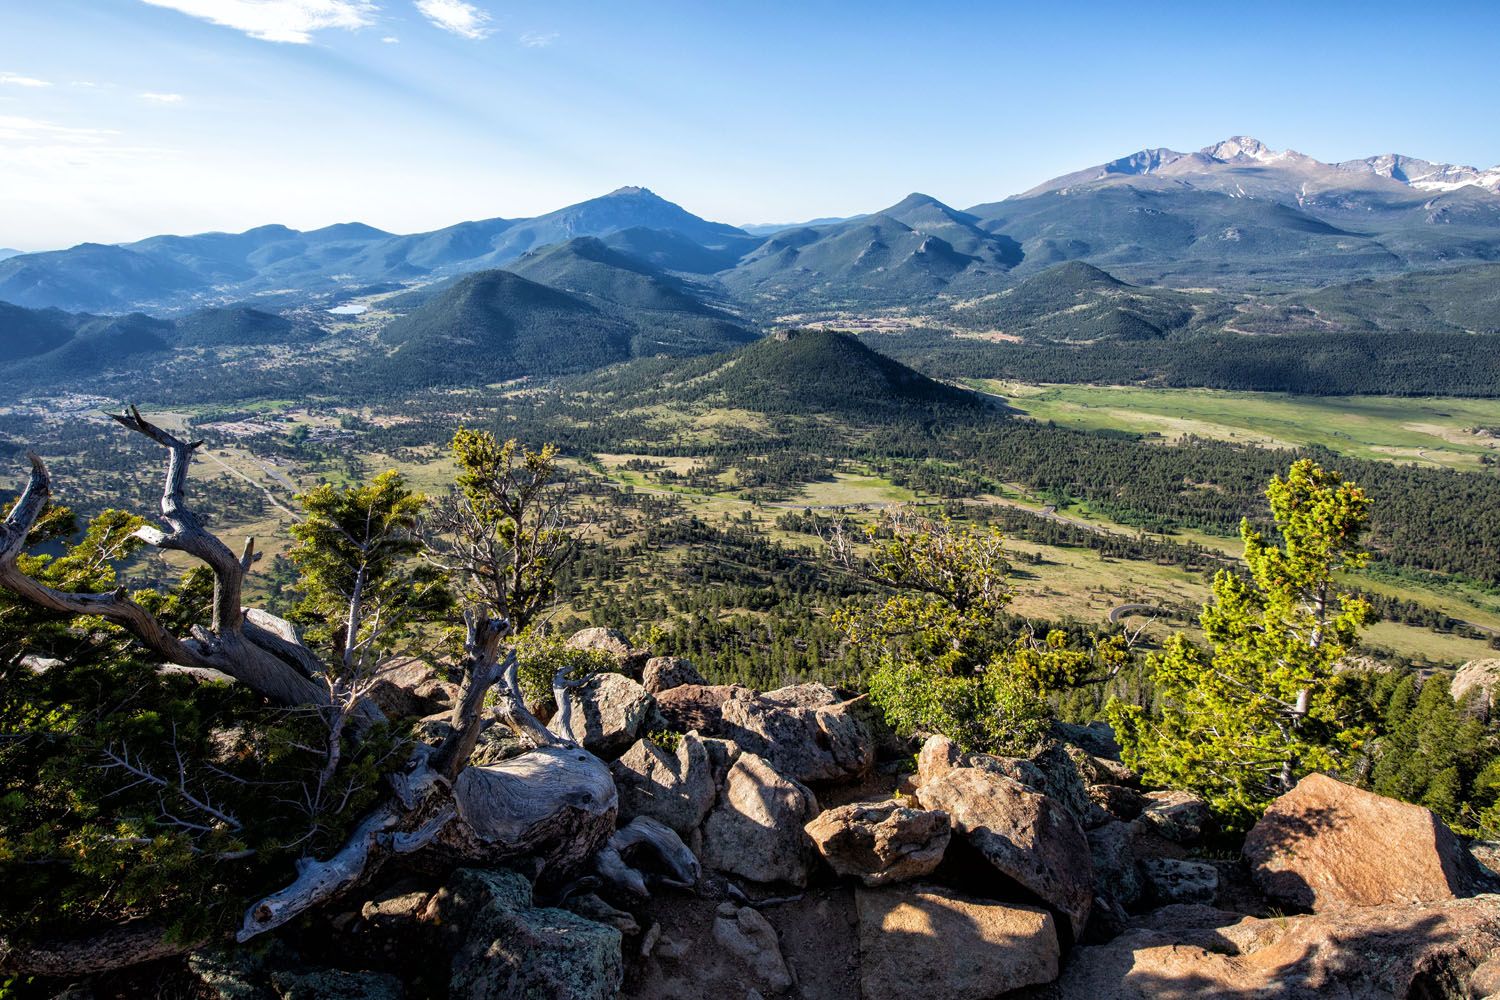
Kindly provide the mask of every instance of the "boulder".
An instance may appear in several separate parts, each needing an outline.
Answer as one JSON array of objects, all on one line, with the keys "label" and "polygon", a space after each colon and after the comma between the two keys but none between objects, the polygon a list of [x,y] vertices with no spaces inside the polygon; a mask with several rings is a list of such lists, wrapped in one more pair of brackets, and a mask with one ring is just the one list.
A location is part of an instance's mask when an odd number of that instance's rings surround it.
[{"label": "boulder", "polygon": [[466,939],[453,957],[449,996],[469,1000],[507,1000],[516,996],[549,1000],[608,1000],[617,994],[623,978],[620,931],[561,909],[534,907],[531,884],[518,873],[502,870],[459,869],[433,900],[434,918],[443,924],[466,927]]},{"label": "boulder", "polygon": [[1140,861],[1139,866],[1151,897],[1157,904],[1208,904],[1216,900],[1219,884],[1218,871],[1212,864],[1184,859],[1153,858]]},{"label": "boulder", "polygon": [[720,735],[722,728],[722,712],[724,704],[731,699],[754,697],[754,691],[737,685],[683,685],[665,690],[656,696],[657,709],[667,728],[680,732],[698,731],[706,735]]},{"label": "boulder", "polygon": [[1149,801],[1141,791],[1123,785],[1107,784],[1094,784],[1087,787],[1087,793],[1090,799],[1114,819],[1128,822],[1137,818],[1145,808]]},{"label": "boulder", "polygon": [[1470,660],[1457,671],[1450,685],[1450,692],[1455,702],[1459,702],[1475,691],[1473,703],[1483,717],[1488,718],[1497,701],[1497,692],[1500,688],[1500,658]]},{"label": "boulder", "polygon": [[987,1000],[1020,988],[1051,982],[1058,974],[1060,951],[1053,915],[1041,908],[966,899],[942,888],[926,886],[916,888],[857,889],[861,967],[861,995],[864,1000],[904,1000],[916,996],[928,1000]]},{"label": "boulder", "polygon": [[564,644],[566,648],[601,653],[610,657],[620,666],[626,666],[635,654],[626,636],[617,630],[601,627],[588,627],[575,633]]},{"label": "boulder", "polygon": [[[605,672],[592,675],[583,683],[567,691],[565,696],[571,704],[571,725],[573,736],[588,750],[598,756],[608,759],[619,756],[634,743],[643,726],[651,716],[655,701],[640,684],[621,674]],[[562,725],[563,712],[559,712],[548,726],[552,732],[563,736]]]},{"label": "boulder", "polygon": [[706,681],[685,657],[655,657],[648,660],[643,668],[642,684],[649,693],[655,695],[667,690],[685,685],[706,685]]},{"label": "boulder", "polygon": [[1121,748],[1115,737],[1112,729],[1106,722],[1098,721],[1084,725],[1056,721],[1052,723],[1052,735],[1063,742],[1079,748],[1091,755],[1102,759],[1119,762],[1121,758]]},{"label": "boulder", "polygon": [[1180,844],[1193,844],[1212,828],[1213,818],[1209,804],[1200,797],[1189,792],[1177,790],[1146,792],[1146,802],[1137,819],[1167,839]]},{"label": "boulder", "polygon": [[915,782],[917,788],[944,775],[952,770],[966,765],[965,756],[953,742],[946,737],[939,735],[934,735],[926,740],[918,755],[918,769]]},{"label": "boulder", "polygon": [[1112,817],[1093,801],[1087,792],[1086,783],[1076,761],[1061,742],[1049,741],[1041,750],[1030,758],[1010,758],[975,754],[968,760],[971,766],[986,768],[1005,775],[1046,795],[1071,813],[1086,830],[1110,821]]},{"label": "boulder", "polygon": [[841,782],[867,773],[874,761],[873,741],[868,731],[846,704],[838,700],[831,690],[820,684],[805,684],[776,690],[755,698],[735,698],[724,701],[721,711],[721,735],[739,744],[744,750],[767,758],[778,771],[801,782]]},{"label": "boulder", "polygon": [[784,882],[799,886],[806,885],[810,847],[803,827],[819,812],[815,795],[801,783],[776,771],[766,760],[752,753],[741,752],[730,766],[718,804],[709,815],[704,826],[704,864],[709,869],[761,883]]},{"label": "boulder", "polygon": [[621,757],[610,764],[619,798],[619,820],[622,825],[639,816],[648,816],[671,828],[686,839],[700,826],[714,803],[717,790],[713,763],[704,741],[693,732],[682,736],[674,755],[647,740],[639,740]]},{"label": "boulder", "polygon": [[1144,897],[1144,887],[1135,852],[1133,831],[1130,825],[1116,821],[1088,831],[1086,835],[1090,853],[1096,894],[1110,897],[1127,909],[1133,907]]},{"label": "boulder", "polygon": [[1468,847],[1471,855],[1479,865],[1484,873],[1493,880],[1500,879],[1500,841],[1494,840],[1474,840],[1469,842]]},{"label": "boulder", "polygon": [[750,907],[739,907],[730,901],[720,905],[713,926],[713,940],[723,951],[738,958],[747,968],[749,976],[745,978],[761,983],[777,993],[792,987],[793,978],[783,958],[776,931],[759,912]]},{"label": "boulder", "polygon": [[922,877],[931,873],[941,862],[951,836],[948,815],[940,811],[924,811],[907,808],[892,800],[879,802],[850,803],[824,812],[806,826],[806,832],[825,861],[841,876],[854,877],[871,887]]},{"label": "boulder", "polygon": [[398,657],[384,663],[373,675],[368,696],[381,711],[391,718],[423,717],[451,710],[457,698],[458,686],[443,679],[436,667],[416,657]]},{"label": "boulder", "polygon": [[1483,962],[1500,948],[1500,897],[1493,896],[1412,906],[1395,904],[1289,917],[1237,918],[1206,907],[1180,908],[1201,919],[1181,919],[1177,913],[1159,929],[1134,929],[1107,944],[1076,948],[1052,995],[1061,1000],[1196,1000],[1207,997],[1253,1000],[1313,1000],[1330,996],[1348,1000],[1481,997],[1491,971]]},{"label": "boulder", "polygon": [[1070,813],[1048,797],[1009,778],[977,768],[959,768],[919,787],[918,798],[924,808],[947,811],[954,827],[983,855],[990,865],[1069,918],[1069,926],[1065,930],[1071,939],[1081,934],[1087,922],[1093,895],[1093,877],[1089,846],[1082,827]]},{"label": "boulder", "polygon": [[1305,909],[1439,901],[1477,892],[1483,881],[1476,862],[1459,840],[1427,809],[1361,790],[1321,774],[1311,774],[1275,801],[1246,837],[1243,851],[1257,885],[1266,896],[1282,904]]}]

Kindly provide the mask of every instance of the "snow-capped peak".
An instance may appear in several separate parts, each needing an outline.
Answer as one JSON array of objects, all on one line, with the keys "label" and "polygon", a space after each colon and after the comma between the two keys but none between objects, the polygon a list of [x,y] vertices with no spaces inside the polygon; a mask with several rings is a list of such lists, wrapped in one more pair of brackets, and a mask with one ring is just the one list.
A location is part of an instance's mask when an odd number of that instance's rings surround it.
[{"label": "snow-capped peak", "polygon": [[1385,154],[1336,165],[1341,169],[1372,173],[1398,181],[1418,190],[1445,192],[1472,185],[1500,194],[1500,166],[1482,170],[1467,166],[1433,162],[1397,154]]},{"label": "snow-capped peak", "polygon": [[1300,155],[1291,150],[1279,151],[1274,150],[1255,138],[1247,136],[1234,136],[1201,150],[1203,155],[1222,162],[1246,162],[1271,163]]}]

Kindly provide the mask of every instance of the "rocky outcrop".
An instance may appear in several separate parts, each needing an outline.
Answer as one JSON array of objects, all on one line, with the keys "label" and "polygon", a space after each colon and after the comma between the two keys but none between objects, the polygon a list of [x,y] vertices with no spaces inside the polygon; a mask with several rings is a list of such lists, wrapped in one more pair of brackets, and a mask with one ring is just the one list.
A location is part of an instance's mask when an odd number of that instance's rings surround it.
[{"label": "rocky outcrop", "polygon": [[873,742],[869,732],[847,705],[823,684],[804,684],[772,691],[757,697],[727,699],[722,705],[719,732],[745,750],[767,758],[778,771],[801,782],[812,783],[847,780],[867,773],[874,761]]},{"label": "rocky outcrop", "polygon": [[930,1000],[986,1000],[1019,988],[1052,981],[1058,975],[1059,945],[1053,916],[1044,909],[966,899],[946,889],[924,886],[913,889],[860,889],[857,893],[862,1000],[905,1000],[914,996]]},{"label": "rocky outcrop", "polygon": [[806,831],[819,853],[834,871],[842,876],[858,878],[864,885],[873,887],[927,876],[942,862],[951,834],[948,815],[940,811],[924,811],[907,808],[892,800],[854,803],[827,810],[806,826]]},{"label": "rocky outcrop", "polygon": [[1083,829],[1072,815],[1046,796],[1007,777],[978,768],[958,768],[920,786],[916,795],[924,808],[947,811],[955,829],[973,845],[995,869],[1068,917],[1069,926],[1063,929],[1071,937],[1080,936],[1089,917],[1093,894],[1092,861]]},{"label": "rocky outcrop", "polygon": [[[655,708],[655,701],[640,684],[621,674],[605,672],[593,675],[580,685],[567,691],[565,696],[571,704],[570,723],[573,737],[592,753],[606,759],[616,758],[633,744]],[[560,710],[549,725],[550,731],[562,735],[564,713]]]},{"label": "rocky outcrop", "polygon": [[610,765],[619,797],[619,819],[622,824],[640,816],[647,816],[665,824],[686,839],[701,825],[715,801],[716,787],[713,762],[703,740],[692,732],[681,737],[675,755],[647,740],[639,740],[622,756]]},{"label": "rocky outcrop", "polygon": [[437,923],[466,927],[466,938],[453,959],[449,995],[466,1000],[507,1000],[518,997],[534,997],[549,1000],[608,1000],[617,994],[623,978],[620,931],[564,910],[533,906],[531,884],[518,873],[461,868],[431,903]]},{"label": "rocky outcrop", "polygon": [[777,772],[763,757],[742,751],[729,767],[720,799],[704,824],[703,862],[706,868],[761,883],[785,882],[797,886],[806,885],[811,847],[803,827],[819,812],[815,795],[798,781]]},{"label": "rocky outcrop", "polygon": [[1151,828],[1164,838],[1179,844],[1195,844],[1210,830],[1213,822],[1211,809],[1205,800],[1189,792],[1169,790],[1146,792],[1144,806],[1138,816],[1139,822]]},{"label": "rocky outcrop", "polygon": [[687,658],[669,657],[653,657],[645,663],[642,674],[642,685],[649,693],[656,695],[670,689],[686,685],[703,685],[707,683]]},{"label": "rocky outcrop", "polygon": [[1492,896],[1414,906],[1394,904],[1299,916],[1263,919],[1246,917],[1226,923],[1226,916],[1205,907],[1187,908],[1205,918],[1197,926],[1178,912],[1159,929],[1135,929],[1107,944],[1077,948],[1052,995],[1061,1000],[1198,1000],[1207,996],[1227,1000],[1314,1000],[1325,997],[1355,1000],[1481,997],[1490,971],[1485,962],[1500,946],[1500,897]]},{"label": "rocky outcrop", "polygon": [[1293,790],[1278,798],[1247,836],[1243,851],[1258,887],[1270,898],[1290,907],[1317,910],[1339,907],[1440,901],[1477,892],[1481,883],[1478,867],[1459,841],[1430,810],[1360,790],[1319,773],[1304,777]]}]

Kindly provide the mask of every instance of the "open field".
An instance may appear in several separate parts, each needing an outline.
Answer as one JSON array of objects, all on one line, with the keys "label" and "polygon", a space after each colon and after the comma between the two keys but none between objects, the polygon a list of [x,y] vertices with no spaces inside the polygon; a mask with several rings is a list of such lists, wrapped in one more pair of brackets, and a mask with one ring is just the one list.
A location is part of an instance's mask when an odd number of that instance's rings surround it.
[{"label": "open field", "polygon": [[1168,442],[1192,436],[1270,447],[1319,446],[1360,458],[1413,462],[1469,470],[1480,468],[1482,456],[1500,456],[1500,400],[1486,399],[1365,397],[1318,397],[1210,390],[1074,385],[1034,385],[996,380],[972,380],[971,386],[1003,398],[1007,405],[1033,419],[1086,430],[1112,429],[1159,435]]}]

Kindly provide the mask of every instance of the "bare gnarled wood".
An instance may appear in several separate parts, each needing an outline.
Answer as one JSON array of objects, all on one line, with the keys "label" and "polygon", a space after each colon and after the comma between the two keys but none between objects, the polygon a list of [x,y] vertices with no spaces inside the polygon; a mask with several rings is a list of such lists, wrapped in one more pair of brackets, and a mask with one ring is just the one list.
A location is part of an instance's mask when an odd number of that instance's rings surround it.
[{"label": "bare gnarled wood", "polygon": [[640,898],[649,895],[646,874],[629,864],[643,851],[649,851],[657,863],[654,868],[664,869],[665,874],[654,874],[654,880],[662,884],[680,888],[689,888],[697,884],[701,871],[698,860],[675,831],[651,817],[639,816],[615,832],[595,859],[595,869],[603,879]]},{"label": "bare gnarled wood", "polygon": [[[534,600],[543,591],[523,587],[526,564],[515,563],[516,580],[502,587],[490,604],[468,611],[463,686],[452,717],[453,733],[436,749],[418,745],[403,770],[387,776],[392,792],[357,824],[342,848],[325,860],[303,859],[292,882],[248,907],[236,936],[245,942],[365,882],[389,858],[425,849],[477,862],[533,857],[540,871],[562,875],[583,870],[614,834],[618,842],[609,855],[624,866],[622,855],[650,843],[675,879],[686,880],[691,855],[669,829],[669,841],[637,823],[616,834],[617,794],[608,766],[570,740],[551,733],[524,705],[515,654],[498,655],[512,622],[495,612],[500,598],[520,588]],[[188,467],[201,442],[189,443],[154,425],[133,408],[113,419],[167,449],[168,462],[160,509],[161,527],[141,528],[136,536],[153,546],[188,553],[210,567],[216,579],[212,626],[179,638],[121,590],[107,594],[69,593],[50,588],[19,571],[18,559],[50,496],[51,481],[43,461],[32,453],[30,478],[0,532],[0,585],[38,606],[66,614],[99,616],[124,628],[166,664],[201,676],[234,678],[277,704],[325,709],[333,703],[326,667],[282,618],[240,607],[244,578],[253,559],[253,541],[237,556],[202,524],[185,497]],[[116,968],[168,954],[158,928],[126,926],[83,945],[30,950],[16,968],[90,970]],[[487,768],[467,765],[482,729],[488,721],[502,721],[537,749]],[[382,717],[366,698],[355,711],[366,723]],[[546,486],[539,473],[527,481],[528,498]],[[553,685],[560,693],[568,682],[560,674]],[[485,706],[490,691],[497,692],[494,707]],[[552,525],[551,513],[537,528]],[[97,941],[113,942],[101,952]]]},{"label": "bare gnarled wood", "polygon": [[168,940],[166,928],[159,924],[144,922],[133,922],[103,931],[90,937],[39,944],[14,944],[0,938],[0,968],[14,974],[50,977],[86,975],[109,971],[131,965],[175,957],[193,950],[201,941]]}]

